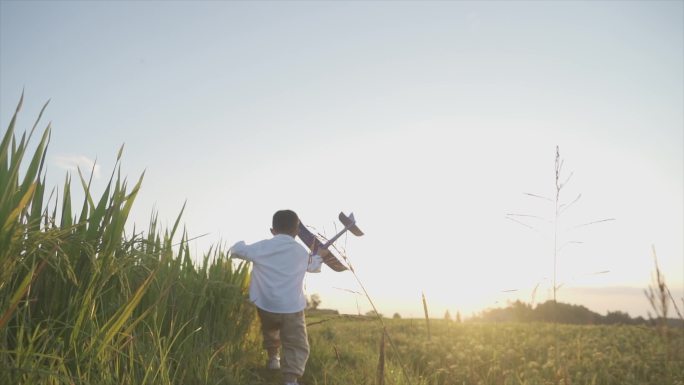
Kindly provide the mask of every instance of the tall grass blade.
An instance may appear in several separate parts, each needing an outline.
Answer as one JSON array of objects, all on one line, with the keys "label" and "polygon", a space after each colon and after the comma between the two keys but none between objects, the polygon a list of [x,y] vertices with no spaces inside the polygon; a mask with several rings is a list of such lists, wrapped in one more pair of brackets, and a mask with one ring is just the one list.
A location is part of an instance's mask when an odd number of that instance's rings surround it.
[{"label": "tall grass blade", "polygon": [[42,261],[38,266],[34,266],[29,273],[25,276],[23,280],[15,292],[10,299],[9,304],[9,308],[4,311],[2,316],[0,319],[0,329],[3,328],[12,316],[18,305],[20,301],[26,294],[29,289],[31,283],[45,267],[47,261]]},{"label": "tall grass blade", "polygon": [[121,310],[119,313],[118,313],[103,326],[102,331],[104,333],[104,337],[102,341],[99,341],[99,348],[96,354],[101,355],[104,349],[108,347],[108,343],[114,338],[115,334],[119,332],[124,324],[131,316],[135,308],[140,302],[145,292],[151,283],[157,272],[153,272],[137,290],[135,294]]}]

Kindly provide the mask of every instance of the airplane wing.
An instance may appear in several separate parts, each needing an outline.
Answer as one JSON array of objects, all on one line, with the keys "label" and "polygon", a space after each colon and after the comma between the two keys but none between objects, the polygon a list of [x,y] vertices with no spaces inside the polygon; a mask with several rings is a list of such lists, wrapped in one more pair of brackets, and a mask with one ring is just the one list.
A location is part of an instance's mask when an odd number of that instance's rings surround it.
[{"label": "airplane wing", "polygon": [[[315,236],[300,222],[298,234],[299,237],[302,241],[311,251],[316,250],[323,245],[316,236]],[[331,250],[328,250],[329,252],[327,256],[323,258],[323,262],[327,265],[333,270],[337,272],[347,270],[347,268],[338,258],[334,256]]]}]

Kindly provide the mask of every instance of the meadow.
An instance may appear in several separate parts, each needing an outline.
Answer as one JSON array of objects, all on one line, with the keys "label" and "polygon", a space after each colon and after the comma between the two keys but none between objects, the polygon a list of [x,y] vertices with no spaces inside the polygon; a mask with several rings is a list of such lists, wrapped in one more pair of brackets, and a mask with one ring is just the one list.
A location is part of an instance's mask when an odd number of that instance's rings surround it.
[{"label": "meadow", "polygon": [[[653,328],[641,326],[571,325],[540,323],[457,323],[453,321],[430,319],[430,339],[424,319],[385,319],[384,323],[397,348],[397,355],[385,342],[384,384],[429,384],[433,385],[466,384],[550,384],[684,384],[684,334],[681,329],[673,330],[666,341]],[[310,326],[311,354],[306,384],[379,384],[378,372],[383,329],[365,322],[344,319]],[[408,382],[402,371],[402,364],[409,375]]]},{"label": "meadow", "polygon": [[[154,214],[143,231],[127,223],[129,214],[143,183],[142,175],[131,186],[116,165],[102,194],[91,192],[91,180],[86,171],[67,176],[58,194],[45,185],[45,165],[51,127],[37,132],[40,116],[31,130],[19,136],[15,134],[16,115],[21,110],[21,101],[0,144],[0,384],[162,384],[276,384],[279,375],[261,369],[264,363],[254,308],[246,299],[250,266],[231,260],[221,248],[213,248],[201,256],[191,255],[186,232],[180,230],[182,210],[172,228],[161,229]],[[303,384],[622,384],[684,384],[684,331],[670,328],[666,333],[646,326],[578,326],[547,324],[481,324],[432,320],[429,332],[425,320],[384,319],[372,317],[309,318],[312,351]],[[86,197],[81,203],[72,202],[72,176]]]}]

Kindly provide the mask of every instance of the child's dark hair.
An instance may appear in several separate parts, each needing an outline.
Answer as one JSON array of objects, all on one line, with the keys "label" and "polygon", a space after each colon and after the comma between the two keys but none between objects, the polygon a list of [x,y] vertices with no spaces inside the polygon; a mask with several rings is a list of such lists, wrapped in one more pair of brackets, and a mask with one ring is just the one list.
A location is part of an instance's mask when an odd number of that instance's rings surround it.
[{"label": "child's dark hair", "polygon": [[299,219],[297,215],[294,211],[290,210],[279,210],[273,215],[272,224],[272,228],[274,232],[279,233],[283,233],[292,235],[296,235],[298,232],[299,223]]}]

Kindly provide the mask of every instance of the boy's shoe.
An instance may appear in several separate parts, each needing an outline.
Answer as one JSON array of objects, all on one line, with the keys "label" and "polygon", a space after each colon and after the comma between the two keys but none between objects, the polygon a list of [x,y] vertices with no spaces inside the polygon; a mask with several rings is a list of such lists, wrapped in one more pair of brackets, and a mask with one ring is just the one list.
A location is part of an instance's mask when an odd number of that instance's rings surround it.
[{"label": "boy's shoe", "polygon": [[277,356],[272,356],[274,357],[270,357],[267,366],[268,369],[275,370],[280,369],[280,358]]}]

